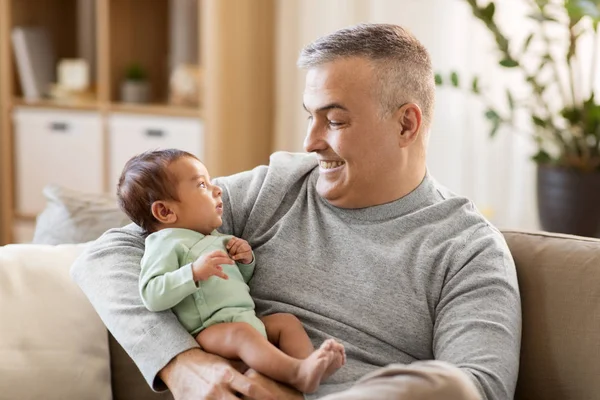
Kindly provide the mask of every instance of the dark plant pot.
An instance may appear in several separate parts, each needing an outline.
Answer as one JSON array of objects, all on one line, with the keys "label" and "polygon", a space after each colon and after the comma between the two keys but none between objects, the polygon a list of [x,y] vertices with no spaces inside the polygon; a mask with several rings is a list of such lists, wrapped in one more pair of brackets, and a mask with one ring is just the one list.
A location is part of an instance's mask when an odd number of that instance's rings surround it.
[{"label": "dark plant pot", "polygon": [[537,196],[539,217],[543,229],[547,231],[593,237],[600,237],[600,172],[596,171],[588,173],[557,167],[539,165],[537,172]]}]

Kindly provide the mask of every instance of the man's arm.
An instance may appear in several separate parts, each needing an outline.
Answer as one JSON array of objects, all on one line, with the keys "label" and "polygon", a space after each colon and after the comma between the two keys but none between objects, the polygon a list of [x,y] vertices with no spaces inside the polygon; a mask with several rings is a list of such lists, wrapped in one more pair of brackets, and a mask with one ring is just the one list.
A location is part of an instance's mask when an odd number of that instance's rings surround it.
[{"label": "man's arm", "polygon": [[489,400],[513,400],[518,373],[521,331],[521,307],[515,266],[507,246],[501,234],[487,225],[479,228],[465,238],[463,249],[457,255],[448,273],[436,310],[433,345],[435,359],[446,361],[456,365],[473,378],[484,397]]},{"label": "man's arm", "polygon": [[233,235],[237,237],[242,237],[247,220],[255,204],[268,171],[268,166],[259,166],[252,170],[225,177],[215,178],[214,183],[222,188],[222,198],[224,205],[222,219],[222,226],[217,230],[221,233]]},{"label": "man's arm", "polygon": [[139,228],[132,224],[124,228],[109,230],[86,250],[74,263],[71,270],[72,278],[82,289],[111,333],[135,362],[149,384],[155,389],[165,389],[164,385],[157,377],[158,372],[178,354],[199,346],[194,339],[179,322],[171,310],[157,313],[146,310],[139,293],[140,262],[144,251],[144,241]]},{"label": "man's arm", "polygon": [[208,398],[234,399],[233,390],[258,400],[275,399],[272,395],[259,384],[248,379],[233,368],[225,359],[201,351],[196,341],[184,328],[170,310],[158,313],[149,311],[143,305],[138,288],[141,260],[144,250],[144,241],[140,229],[132,224],[124,228],[110,230],[95,242],[76,260],[71,269],[71,275],[85,293],[107,327],[134,361],[151,387],[156,390],[164,390],[166,382],[176,399],[194,398],[200,400]]}]

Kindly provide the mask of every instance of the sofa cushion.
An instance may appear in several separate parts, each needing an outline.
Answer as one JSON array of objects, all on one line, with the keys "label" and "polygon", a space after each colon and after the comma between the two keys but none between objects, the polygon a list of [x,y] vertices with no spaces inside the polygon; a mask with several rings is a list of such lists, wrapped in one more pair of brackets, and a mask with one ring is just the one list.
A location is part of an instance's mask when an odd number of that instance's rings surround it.
[{"label": "sofa cushion", "polygon": [[515,399],[576,400],[599,398],[600,388],[600,240],[553,234],[504,231],[505,237],[515,260],[522,300],[523,326],[520,372]]},{"label": "sofa cushion", "polygon": [[8,245],[0,249],[0,398],[11,399],[22,399],[73,400],[78,399],[111,400],[109,355],[107,331],[94,310],[76,284],[71,281],[69,271],[71,264],[83,249],[84,245],[45,246],[41,245]]},{"label": "sofa cushion", "polygon": [[53,245],[71,243],[84,243],[96,239],[109,229],[126,225],[131,222],[117,205],[115,197],[107,194],[90,194],[56,186],[50,185],[42,190],[47,202],[46,207],[37,219],[33,240],[34,244],[49,244]]}]

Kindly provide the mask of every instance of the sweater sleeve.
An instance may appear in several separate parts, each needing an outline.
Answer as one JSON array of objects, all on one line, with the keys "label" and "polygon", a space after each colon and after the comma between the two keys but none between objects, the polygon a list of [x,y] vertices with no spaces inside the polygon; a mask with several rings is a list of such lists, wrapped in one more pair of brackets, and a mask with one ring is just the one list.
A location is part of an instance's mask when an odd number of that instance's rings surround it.
[{"label": "sweater sleeve", "polygon": [[141,371],[149,385],[156,390],[165,390],[167,386],[156,376],[161,369],[178,354],[195,347],[199,347],[194,339],[179,322],[174,314],[170,311],[155,313],[146,309],[139,295],[139,284],[140,264],[144,251],[144,241],[139,228],[132,224],[124,228],[110,230],[88,247],[72,266],[71,275],[74,281],[80,286],[111,333],[127,352]]},{"label": "sweater sleeve", "polygon": [[452,363],[471,376],[486,400],[513,400],[518,372],[521,331],[521,307],[515,266],[507,246],[499,232],[487,225],[479,228],[467,237],[462,251],[449,271],[436,308],[433,342],[434,358]]},{"label": "sweater sleeve", "polygon": [[267,166],[259,166],[250,171],[244,172],[227,177],[215,179],[215,183],[222,188],[222,198],[224,205],[222,219],[222,225],[219,229],[219,232],[233,235],[241,238],[246,225],[246,222],[256,202],[266,176],[268,168]]},{"label": "sweater sleeve", "polygon": [[188,296],[199,290],[193,279],[191,262],[180,267],[179,262],[184,257],[188,250],[182,244],[159,233],[150,235],[146,240],[146,250],[142,259],[139,284],[141,298],[145,306],[151,311],[157,312],[167,310],[175,306]]},{"label": "sweater sleeve", "polygon": [[217,178],[213,181],[223,189],[224,212],[222,218],[223,224],[218,231],[246,239],[250,236],[245,227],[263,223],[268,225],[269,220],[265,216],[265,212],[269,214],[275,211],[286,195],[294,194],[293,187],[299,188],[305,180],[305,175],[310,173],[317,165],[317,159],[314,154],[278,152],[271,155],[269,166],[259,166],[249,171],[222,178]]}]

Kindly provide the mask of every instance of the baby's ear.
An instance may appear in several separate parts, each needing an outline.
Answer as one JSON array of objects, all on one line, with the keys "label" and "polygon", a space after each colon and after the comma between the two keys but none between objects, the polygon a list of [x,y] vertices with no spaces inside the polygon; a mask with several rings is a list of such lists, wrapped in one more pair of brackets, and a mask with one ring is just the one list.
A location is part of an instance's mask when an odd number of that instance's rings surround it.
[{"label": "baby's ear", "polygon": [[151,205],[151,210],[154,217],[159,223],[167,224],[171,224],[177,222],[177,216],[173,209],[169,203],[164,201],[156,201]]}]

